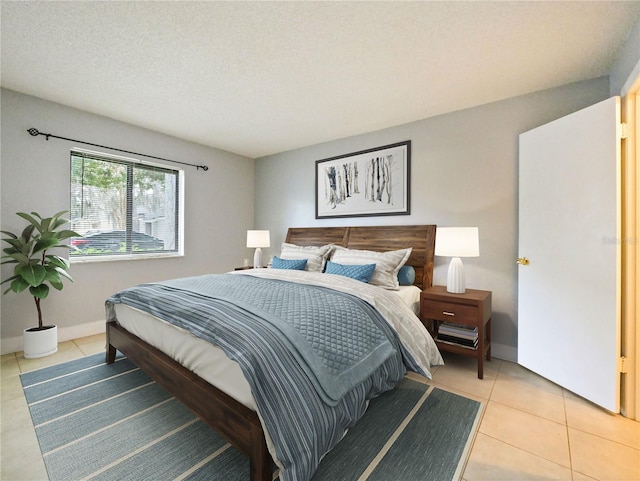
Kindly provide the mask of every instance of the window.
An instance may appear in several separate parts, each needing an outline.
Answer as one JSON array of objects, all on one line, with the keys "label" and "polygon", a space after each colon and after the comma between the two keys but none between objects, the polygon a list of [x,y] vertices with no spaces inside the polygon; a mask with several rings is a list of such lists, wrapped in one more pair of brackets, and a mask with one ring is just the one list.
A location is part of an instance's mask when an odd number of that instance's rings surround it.
[{"label": "window", "polygon": [[181,241],[181,195],[182,171],[167,168],[119,157],[73,149],[71,153],[71,228],[83,236],[71,239],[70,259],[103,258],[107,256],[130,257],[154,256],[180,253]]}]

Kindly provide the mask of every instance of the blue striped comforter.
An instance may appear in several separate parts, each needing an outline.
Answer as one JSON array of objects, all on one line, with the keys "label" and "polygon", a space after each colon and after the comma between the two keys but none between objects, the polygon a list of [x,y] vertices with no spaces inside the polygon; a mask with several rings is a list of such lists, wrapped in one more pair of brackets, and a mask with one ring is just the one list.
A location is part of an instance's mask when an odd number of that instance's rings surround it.
[{"label": "blue striped comforter", "polygon": [[208,275],[137,286],[120,292],[107,300],[107,320],[116,320],[112,304],[123,303],[170,322],[220,347],[228,357],[238,362],[252,390],[261,419],[276,451],[283,481],[305,481],[310,479],[323,455],[331,449],[365,412],[367,400],[393,387],[405,374],[402,349],[393,331],[379,313],[364,301],[354,296],[322,287],[239,275]]}]

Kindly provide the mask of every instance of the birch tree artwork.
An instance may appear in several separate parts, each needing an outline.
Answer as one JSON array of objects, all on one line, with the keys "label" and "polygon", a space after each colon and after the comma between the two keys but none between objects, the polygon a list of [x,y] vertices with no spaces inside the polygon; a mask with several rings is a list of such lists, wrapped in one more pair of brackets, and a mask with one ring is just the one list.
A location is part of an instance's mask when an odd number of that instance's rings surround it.
[{"label": "birch tree artwork", "polygon": [[408,214],[408,190],[409,153],[410,141],[402,143],[324,160],[316,162],[316,218],[327,217],[392,214]]},{"label": "birch tree artwork", "polygon": [[383,202],[387,204],[393,204],[393,198],[392,194],[393,190],[392,176],[394,159],[393,155],[373,157],[368,163],[366,173],[365,198],[372,202]]},{"label": "birch tree artwork", "polygon": [[343,203],[354,194],[359,194],[358,181],[358,170],[357,161],[336,166],[329,166],[325,168],[325,198],[329,205],[334,208],[339,204]]}]

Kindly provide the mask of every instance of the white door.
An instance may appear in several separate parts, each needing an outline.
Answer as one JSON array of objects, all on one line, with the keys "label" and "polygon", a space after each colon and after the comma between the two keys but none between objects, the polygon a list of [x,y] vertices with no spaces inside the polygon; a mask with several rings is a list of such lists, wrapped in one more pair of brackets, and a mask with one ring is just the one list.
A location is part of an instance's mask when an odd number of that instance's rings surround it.
[{"label": "white door", "polygon": [[528,258],[530,264],[518,266],[518,362],[525,367],[612,412],[619,412],[619,387],[620,319],[619,280],[620,276],[619,187],[620,143],[619,138],[620,98],[614,97],[520,135],[519,174],[519,258]]}]

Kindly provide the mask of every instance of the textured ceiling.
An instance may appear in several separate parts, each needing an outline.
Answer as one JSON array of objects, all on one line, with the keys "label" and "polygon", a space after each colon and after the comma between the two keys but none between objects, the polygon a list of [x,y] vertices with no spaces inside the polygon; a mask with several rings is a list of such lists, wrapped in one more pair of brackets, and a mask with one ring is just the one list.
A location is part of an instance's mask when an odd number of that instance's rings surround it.
[{"label": "textured ceiling", "polygon": [[640,1],[538,2],[365,2],[201,2],[1,1],[1,82],[3,87],[253,158],[384,128],[535,91],[608,74],[640,10]]}]

